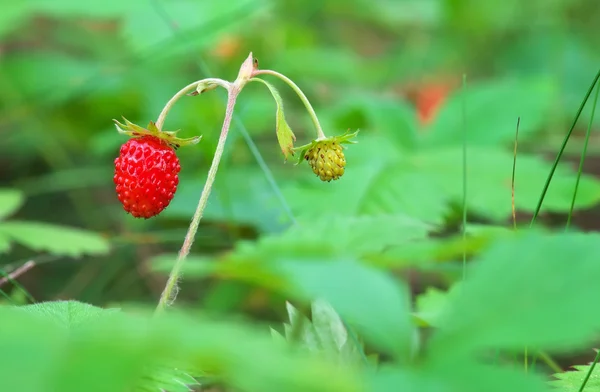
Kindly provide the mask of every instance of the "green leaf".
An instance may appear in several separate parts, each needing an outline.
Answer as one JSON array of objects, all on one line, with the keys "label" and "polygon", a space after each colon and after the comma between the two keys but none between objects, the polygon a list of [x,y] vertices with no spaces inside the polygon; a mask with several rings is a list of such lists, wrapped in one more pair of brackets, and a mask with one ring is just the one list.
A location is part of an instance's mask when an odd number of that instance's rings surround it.
[{"label": "green leaf", "polygon": [[[47,302],[24,306],[19,308],[24,311],[31,314],[36,315],[45,320],[50,320],[56,324],[66,329],[70,333],[74,333],[75,329],[99,322],[102,318],[114,315],[120,309],[103,309],[87,304],[75,301],[57,301],[55,302]],[[140,381],[136,386],[135,390],[140,392],[147,391],[168,390],[174,392],[180,391],[185,392],[189,391],[188,385],[198,384],[193,378],[186,373],[180,370],[163,366],[152,366],[146,376],[141,377]]]},{"label": "green leaf", "polygon": [[160,366],[151,366],[147,372],[147,376],[143,376],[136,384],[134,388],[134,392],[154,392],[158,391],[179,392],[191,392],[191,386],[200,385],[198,381],[187,373],[174,367]]},{"label": "green leaf", "polygon": [[338,362],[356,366],[363,363],[364,348],[352,339],[349,338],[349,333],[341,319],[332,307],[325,300],[314,300],[311,305],[312,321],[306,317],[301,315],[299,311],[287,301],[286,306],[290,320],[290,324],[284,324],[286,337],[284,338],[277,332],[271,329],[274,339],[292,341],[292,332],[295,328],[299,328],[298,323],[302,320],[300,336],[300,342],[310,351],[321,354],[330,361]]},{"label": "green leaf", "polygon": [[[563,392],[579,392],[581,386],[590,369],[591,365],[575,365],[572,370],[567,371],[560,373],[555,373],[553,376],[555,379],[549,383],[558,391]],[[583,392],[600,392],[600,371],[598,366],[596,366],[588,379]]]},{"label": "green leaf", "polygon": [[276,116],[276,135],[283,154],[287,161],[289,155],[294,155],[294,143],[296,139],[294,134],[285,119],[283,101],[277,89],[271,84],[259,78],[254,78],[250,81],[257,81],[262,83],[267,86],[276,102],[277,107]]},{"label": "green leaf", "polygon": [[288,341],[292,341],[295,337],[293,335],[295,328],[301,328],[298,338],[303,345],[310,350],[315,352],[321,349],[316,332],[314,327],[308,318],[300,313],[295,307],[288,302],[286,302],[286,307],[289,319],[289,324],[284,324],[285,336]]},{"label": "green leaf", "polygon": [[[295,214],[302,217],[315,219],[335,214],[362,215],[403,214],[429,223],[438,224],[445,222],[453,210],[452,206],[462,203],[462,184],[463,180],[462,147],[432,147],[408,153],[399,151],[389,140],[371,135],[362,137],[359,148],[348,149],[346,153],[347,165],[343,180],[329,184],[322,184],[313,181],[306,184],[297,182],[284,188],[284,192]],[[496,222],[503,222],[512,212],[511,182],[513,159],[513,152],[491,147],[473,147],[468,149],[467,183],[471,184],[467,204],[470,212]],[[523,154],[518,156],[515,183],[515,204],[518,210],[532,212],[536,207],[550,164],[539,157]],[[542,212],[565,212],[569,210],[576,178],[571,167],[560,165],[556,171],[542,207]],[[582,175],[575,208],[579,209],[592,207],[600,201],[600,181],[589,175]]]},{"label": "green leaf", "polygon": [[414,333],[409,314],[409,294],[405,287],[383,272],[363,265],[354,261],[332,261],[324,262],[287,260],[279,263],[277,267],[283,273],[283,277],[292,284],[301,296],[310,300],[321,299],[327,301],[350,325],[354,325],[368,340],[384,351],[406,358],[411,354]]},{"label": "green leaf", "polygon": [[[467,168],[467,183],[471,184],[467,201],[469,210],[481,216],[497,221],[502,221],[511,215],[512,207],[511,184],[513,153],[495,148],[474,147],[469,149],[468,158],[471,163]],[[427,149],[411,157],[414,173],[427,178],[422,181],[433,182],[438,186],[442,194],[455,203],[462,201],[462,181],[463,173],[461,157],[462,151],[461,147],[443,148]],[[533,212],[539,199],[539,195],[550,168],[549,163],[535,156],[521,154],[517,159],[515,182],[515,205],[518,210]],[[559,166],[552,180],[542,208],[542,212],[567,212],[571,204],[575,180],[574,172],[566,166]],[[592,177],[584,175],[581,179],[576,206],[579,209],[593,206],[600,201],[600,182]],[[418,198],[419,194],[405,186],[408,197]]]},{"label": "green leaf", "polygon": [[425,238],[429,232],[433,231],[434,227],[415,219],[401,215],[382,215],[378,216],[331,216],[327,219],[314,221],[301,219],[293,226],[285,232],[277,236],[268,237],[263,241],[274,243],[279,241],[283,243],[311,244],[324,250],[331,249],[334,253],[361,256],[380,252],[389,247],[407,242],[411,240]]},{"label": "green leaf", "polygon": [[82,324],[67,333],[53,321],[12,307],[0,307],[0,350],[3,354],[0,358],[0,374],[5,390],[40,392],[47,391],[78,392],[84,384],[87,392],[147,390],[149,377],[163,379],[166,371],[164,365],[175,363],[179,369],[192,369],[196,372],[215,377],[235,390],[273,392],[278,391],[361,392],[361,375],[337,364],[331,363],[304,352],[293,352],[274,343],[268,334],[240,324],[239,320],[226,323],[171,311],[168,317],[152,317],[152,310],[138,309],[133,315],[118,311],[108,318],[98,318],[93,322]]},{"label": "green leaf", "polygon": [[32,7],[30,5],[28,1],[20,1],[18,2],[14,2],[3,4],[2,13],[0,13],[0,37],[2,37],[8,33],[22,22],[31,11]]},{"label": "green leaf", "polygon": [[330,305],[326,301],[317,299],[313,302],[311,306],[312,322],[315,328],[316,333],[322,346],[329,350],[334,350],[339,351],[346,343],[348,339],[348,333],[340,317]]},{"label": "green leaf", "polygon": [[600,321],[589,308],[590,299],[600,296],[600,288],[596,281],[600,273],[600,266],[596,256],[600,250],[600,235],[575,233],[559,234],[545,234],[529,232],[499,241],[475,261],[460,289],[452,298],[445,313],[440,322],[440,328],[431,341],[431,352],[471,352],[491,347],[519,350],[526,346],[534,350],[558,351],[573,350],[590,342],[600,325]]},{"label": "green leaf", "polygon": [[496,240],[500,238],[514,235],[514,231],[505,227],[485,226],[478,227],[477,230],[473,230],[473,225],[468,225],[466,241],[460,234],[443,237],[417,239],[396,245],[390,246],[382,253],[369,255],[368,260],[381,267],[394,268],[400,268],[408,266],[416,266],[420,268],[435,267],[434,263],[445,262],[453,262],[461,258],[464,252],[469,257],[478,254]]},{"label": "green leaf", "polygon": [[[10,249],[11,242],[9,237],[7,235],[0,233],[0,254],[5,253],[7,253]],[[1,227],[1,223],[0,225]]]},{"label": "green leaf", "polygon": [[[398,147],[405,149],[411,149],[415,147],[417,142],[417,119],[414,109],[404,102],[400,101],[395,97],[391,98],[362,93],[358,94],[350,94],[343,97],[332,109],[335,120],[335,125],[342,128],[350,124],[354,127],[376,132],[383,135],[391,141],[395,142]],[[351,116],[356,113],[360,116]],[[360,121],[362,116],[364,124]]]},{"label": "green leaf", "polygon": [[466,100],[468,145],[494,146],[499,142],[510,142],[514,140],[517,118],[521,117],[519,132],[519,138],[530,137],[544,125],[551,108],[555,96],[556,90],[552,80],[547,79],[517,80],[496,80],[491,82],[468,85],[465,99],[463,90],[457,90],[441,108],[433,123],[427,131],[424,140],[428,145],[460,145],[463,139],[464,121],[462,107]]},{"label": "green leaf", "polygon": [[444,355],[436,355],[435,359],[426,360],[417,367],[408,367],[403,369],[384,367],[374,374],[370,381],[370,392],[383,392],[396,390],[401,391],[440,392],[479,392],[483,391],[490,392],[549,392],[545,379],[541,376],[533,372],[525,373],[521,369],[507,368],[496,366],[483,365],[474,361],[455,357],[453,353],[449,352]]},{"label": "green leaf", "polygon": [[337,214],[377,216],[384,215],[403,215],[434,224],[442,223],[449,210],[449,198],[438,184],[430,179],[410,158],[386,138],[371,136],[362,136],[359,148],[348,149],[345,154],[347,162],[346,171],[342,180],[325,184],[313,181],[308,184],[294,184],[285,188],[284,192],[295,214],[301,217],[315,219]]},{"label": "green leaf", "polygon": [[417,297],[415,305],[416,309],[416,313],[415,316],[420,323],[425,326],[431,326],[435,327],[439,325],[439,319],[446,306],[448,301],[446,292],[440,290],[435,288],[429,287],[425,292]]},{"label": "green leaf", "polygon": [[0,223],[0,235],[4,235],[21,244],[38,251],[46,251],[53,254],[74,257],[78,257],[84,254],[95,255],[99,255],[108,253],[110,247],[108,241],[99,235],[85,230],[65,227],[38,222],[10,221]]},{"label": "green leaf", "polygon": [[80,326],[83,324],[96,322],[98,318],[112,314],[120,309],[105,309],[96,307],[85,303],[74,301],[56,301],[54,302],[45,302],[24,306],[19,308],[29,313],[40,316],[48,320],[52,320],[61,326],[67,329],[72,329]]},{"label": "green leaf", "polygon": [[[333,216],[328,219],[314,221],[301,219],[293,226],[282,233],[262,236],[258,241],[241,241],[236,244],[234,250],[216,260],[205,257],[189,256],[184,267],[187,276],[204,277],[217,272],[223,268],[241,278],[245,269],[241,269],[236,272],[232,270],[244,263],[253,266],[249,273],[264,268],[264,265],[256,265],[258,260],[276,262],[290,257],[303,258],[351,256],[360,258],[379,253],[391,247],[405,245],[416,239],[424,239],[434,227],[413,219],[399,215],[371,217],[349,217]],[[169,272],[177,255],[162,255],[152,259],[151,263],[153,270],[165,273]]]},{"label": "green leaf", "polygon": [[0,191],[0,220],[2,220],[10,215],[20,208],[24,200],[24,196],[22,192],[18,190],[14,189],[2,188]]}]

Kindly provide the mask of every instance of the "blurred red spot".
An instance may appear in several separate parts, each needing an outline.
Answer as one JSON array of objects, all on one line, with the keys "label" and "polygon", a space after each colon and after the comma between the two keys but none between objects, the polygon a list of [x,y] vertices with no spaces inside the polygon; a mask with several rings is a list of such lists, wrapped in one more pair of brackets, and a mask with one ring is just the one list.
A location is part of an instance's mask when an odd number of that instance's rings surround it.
[{"label": "blurred red spot", "polygon": [[423,125],[427,125],[431,123],[437,114],[439,109],[442,105],[450,92],[451,88],[448,84],[435,83],[421,85],[416,92],[415,101],[419,122]]}]

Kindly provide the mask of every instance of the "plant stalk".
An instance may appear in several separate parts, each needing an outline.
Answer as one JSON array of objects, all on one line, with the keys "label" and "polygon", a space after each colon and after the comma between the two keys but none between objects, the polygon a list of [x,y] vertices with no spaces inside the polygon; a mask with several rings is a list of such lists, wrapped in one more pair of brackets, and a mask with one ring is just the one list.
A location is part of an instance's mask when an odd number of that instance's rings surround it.
[{"label": "plant stalk", "polygon": [[[175,300],[178,290],[177,283],[182,274],[182,268],[193,244],[197,230],[208,200],[213,184],[215,180],[219,164],[222,157],[233,114],[235,104],[241,89],[240,84],[232,84],[228,86],[228,99],[225,117],[218,143],[206,181],[195,212],[174,266],[169,276],[167,283],[159,301],[155,314],[160,314]],[[179,96],[183,95],[182,91],[189,91],[193,85],[197,85],[198,81],[186,87],[180,91]]]},{"label": "plant stalk", "polygon": [[301,100],[308,111],[312,120],[314,125],[317,132],[317,140],[327,139],[323,131],[315,111],[310,102],[306,96],[300,88],[290,79],[284,75],[278,72],[271,70],[257,70],[252,73],[252,77],[263,74],[266,75],[271,75],[277,77],[282,80],[287,84],[294,90]]},{"label": "plant stalk", "polygon": [[167,114],[177,101],[182,97],[186,95],[191,91],[197,88],[199,85],[204,84],[208,85],[213,84],[224,88],[229,90],[231,85],[229,82],[219,79],[213,78],[201,79],[203,80],[196,81],[188,85],[183,88],[172,97],[167,103],[162,110],[155,124],[158,129],[162,131]]}]

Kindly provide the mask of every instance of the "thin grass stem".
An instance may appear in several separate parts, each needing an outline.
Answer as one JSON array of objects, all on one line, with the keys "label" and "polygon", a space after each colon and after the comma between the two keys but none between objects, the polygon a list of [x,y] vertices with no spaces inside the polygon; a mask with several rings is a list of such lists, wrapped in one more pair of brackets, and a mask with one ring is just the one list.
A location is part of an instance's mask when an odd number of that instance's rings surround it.
[{"label": "thin grass stem", "polygon": [[580,181],[582,175],[584,163],[587,152],[590,137],[594,118],[597,105],[600,88],[600,83],[596,87],[596,92],[594,98],[590,119],[588,126],[580,159],[576,180],[575,186],[566,224],[566,231],[570,228],[573,213],[577,195]]}]

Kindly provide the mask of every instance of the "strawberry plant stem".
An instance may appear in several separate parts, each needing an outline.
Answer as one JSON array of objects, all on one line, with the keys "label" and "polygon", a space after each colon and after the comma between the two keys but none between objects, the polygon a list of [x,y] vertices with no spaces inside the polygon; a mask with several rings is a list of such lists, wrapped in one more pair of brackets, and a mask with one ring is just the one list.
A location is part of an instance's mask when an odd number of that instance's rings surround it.
[{"label": "strawberry plant stem", "polygon": [[[241,89],[241,85],[236,83],[228,86],[228,98],[226,112],[219,140],[207,178],[195,212],[174,266],[169,276],[167,283],[159,301],[155,314],[158,314],[165,310],[175,299],[178,290],[177,283],[181,276],[182,268],[189,253],[210,194],[217,172],[220,161],[224,151],[225,144],[230,126],[236,101]],[[193,84],[183,89],[189,89]]]},{"label": "strawberry plant stem", "polygon": [[171,98],[164,107],[159,116],[155,124],[158,129],[162,131],[163,126],[167,115],[170,110],[175,103],[182,97],[187,94],[191,91],[197,89],[197,87],[203,84],[208,86],[209,85],[216,85],[224,88],[228,90],[230,89],[231,83],[220,79],[212,78],[209,78],[197,81],[196,81],[184,87]]},{"label": "strawberry plant stem", "polygon": [[282,80],[286,83],[294,90],[301,100],[308,111],[310,115],[317,132],[317,140],[326,139],[326,137],[323,131],[315,111],[305,94],[302,91],[293,81],[284,75],[278,72],[271,70],[258,70],[253,72],[252,76],[256,76],[262,74],[275,76]]}]

